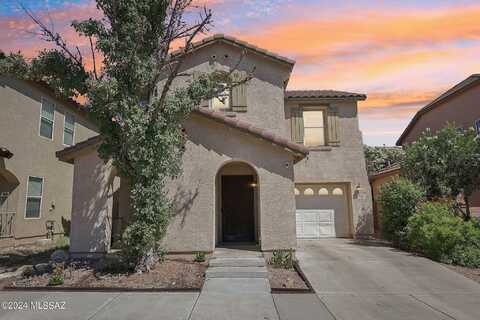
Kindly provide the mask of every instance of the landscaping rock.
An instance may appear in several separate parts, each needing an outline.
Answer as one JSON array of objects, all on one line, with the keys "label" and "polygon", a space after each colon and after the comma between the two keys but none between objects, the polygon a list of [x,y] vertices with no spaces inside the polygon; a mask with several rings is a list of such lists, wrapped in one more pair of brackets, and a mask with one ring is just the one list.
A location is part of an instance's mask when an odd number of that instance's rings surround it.
[{"label": "landscaping rock", "polygon": [[52,271],[52,267],[50,264],[46,263],[38,263],[40,264],[36,264],[33,268],[35,272],[36,275],[40,275],[51,272]]},{"label": "landscaping rock", "polygon": [[30,277],[34,275],[35,273],[35,271],[32,265],[24,265],[17,269],[17,272],[23,277]]},{"label": "landscaping rock", "polygon": [[51,261],[54,263],[66,263],[69,259],[69,253],[64,250],[60,249],[58,249],[53,252],[51,256]]}]

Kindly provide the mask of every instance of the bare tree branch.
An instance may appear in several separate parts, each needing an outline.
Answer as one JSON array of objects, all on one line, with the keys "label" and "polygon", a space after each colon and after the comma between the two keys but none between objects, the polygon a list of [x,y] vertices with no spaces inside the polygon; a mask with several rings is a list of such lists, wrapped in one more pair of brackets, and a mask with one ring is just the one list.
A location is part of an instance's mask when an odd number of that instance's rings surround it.
[{"label": "bare tree branch", "polygon": [[155,121],[157,120],[160,109],[162,109],[168,92],[172,83],[176,76],[182,64],[184,58],[189,51],[192,43],[196,36],[203,31],[206,26],[211,23],[212,13],[211,11],[204,8],[204,15],[202,20],[191,33],[186,40],[185,45],[178,57],[183,57],[173,65],[173,70],[169,74],[162,89],[162,91],[159,99],[158,106],[154,109],[152,114],[151,121]]},{"label": "bare tree branch", "polygon": [[76,48],[77,53],[73,53],[68,47],[66,41],[59,35],[61,34],[55,33],[52,29],[54,28],[49,28],[37,17],[26,7],[22,3],[18,3],[22,9],[32,20],[40,29],[40,34],[46,41],[53,42],[69,57],[79,66],[83,68],[83,58],[79,49],[77,45]]}]

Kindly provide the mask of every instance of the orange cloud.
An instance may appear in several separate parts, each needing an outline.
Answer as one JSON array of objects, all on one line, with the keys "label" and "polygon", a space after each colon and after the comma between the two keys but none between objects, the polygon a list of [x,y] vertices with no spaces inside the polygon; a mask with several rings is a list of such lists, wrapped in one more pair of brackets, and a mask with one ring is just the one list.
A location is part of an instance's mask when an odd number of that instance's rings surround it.
[{"label": "orange cloud", "polygon": [[379,49],[407,45],[417,45],[421,46],[448,41],[467,40],[480,40],[480,25],[477,20],[480,15],[480,6],[452,8],[446,10],[431,10],[395,13],[387,12],[351,12],[342,16],[335,16],[329,19],[322,19],[304,18],[296,20],[286,21],[282,20],[253,33],[240,35],[247,40],[274,51],[295,54],[300,62],[304,58],[308,63],[323,58],[333,57],[338,54],[350,56],[367,51],[374,51]]},{"label": "orange cloud", "polygon": [[436,90],[434,91],[418,91],[414,92],[410,91],[404,92],[400,91],[386,92],[373,92],[368,95],[368,99],[358,104],[361,109],[375,109],[389,107],[397,107],[417,105],[424,105],[428,103],[440,95],[442,91],[440,90]]}]

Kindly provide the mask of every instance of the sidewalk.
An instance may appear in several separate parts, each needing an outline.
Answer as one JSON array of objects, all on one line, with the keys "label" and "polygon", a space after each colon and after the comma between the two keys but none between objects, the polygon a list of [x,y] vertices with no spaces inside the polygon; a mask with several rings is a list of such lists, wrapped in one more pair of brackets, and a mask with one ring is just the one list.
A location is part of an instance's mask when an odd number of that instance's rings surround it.
[{"label": "sidewalk", "polygon": [[239,250],[218,249],[210,260],[209,267],[206,272],[206,280],[202,291],[192,314],[191,320],[241,319],[276,320],[279,319],[270,290],[268,275],[263,256],[260,252]]}]

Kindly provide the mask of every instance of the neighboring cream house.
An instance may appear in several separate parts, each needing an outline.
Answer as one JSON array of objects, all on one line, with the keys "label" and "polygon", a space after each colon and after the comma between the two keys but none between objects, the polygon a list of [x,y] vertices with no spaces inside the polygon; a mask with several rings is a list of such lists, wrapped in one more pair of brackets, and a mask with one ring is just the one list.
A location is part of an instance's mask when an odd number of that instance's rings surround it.
[{"label": "neighboring cream house", "polygon": [[[228,36],[216,35],[194,44],[195,50],[185,59],[182,72],[208,72],[219,69],[231,70],[244,54],[236,72],[248,72],[255,67],[253,79],[245,84],[225,93],[225,99],[214,99],[201,106],[183,122],[188,138],[182,161],[183,174],[170,184],[169,189],[177,209],[164,240],[165,247],[171,252],[213,251],[216,246],[248,243],[257,245],[263,252],[279,248],[295,248],[297,238],[315,239],[325,237],[353,237],[370,235],[373,231],[372,204],[362,145],[362,137],[358,125],[357,101],[366,99],[366,95],[329,90],[305,91],[285,91],[294,65],[294,61]],[[129,197],[128,182],[117,176],[115,168],[98,158],[97,149],[102,137],[94,137],[56,153],[61,160],[74,165],[74,178],[71,239],[71,253],[81,255],[93,255],[107,252],[129,222]],[[183,76],[175,85],[183,85]]]},{"label": "neighboring cream house", "polygon": [[55,98],[51,91],[44,86],[31,82],[23,81],[1,76],[0,81],[0,246],[7,246],[43,238],[47,236],[47,225],[51,225],[55,234],[63,233],[70,223],[72,196],[73,170],[72,166],[58,160],[55,156],[55,152],[97,134],[94,126],[87,120],[86,115],[73,101],[63,101]]},{"label": "neighboring cream house", "polygon": [[[408,125],[398,140],[397,145],[402,146],[416,141],[426,129],[430,129],[433,133],[444,127],[449,123],[454,124],[459,127],[466,128],[475,128],[480,135],[480,109],[479,105],[480,97],[480,74],[473,74],[459,83],[419,110]],[[480,191],[476,191],[470,199],[472,214],[480,217]]]}]

